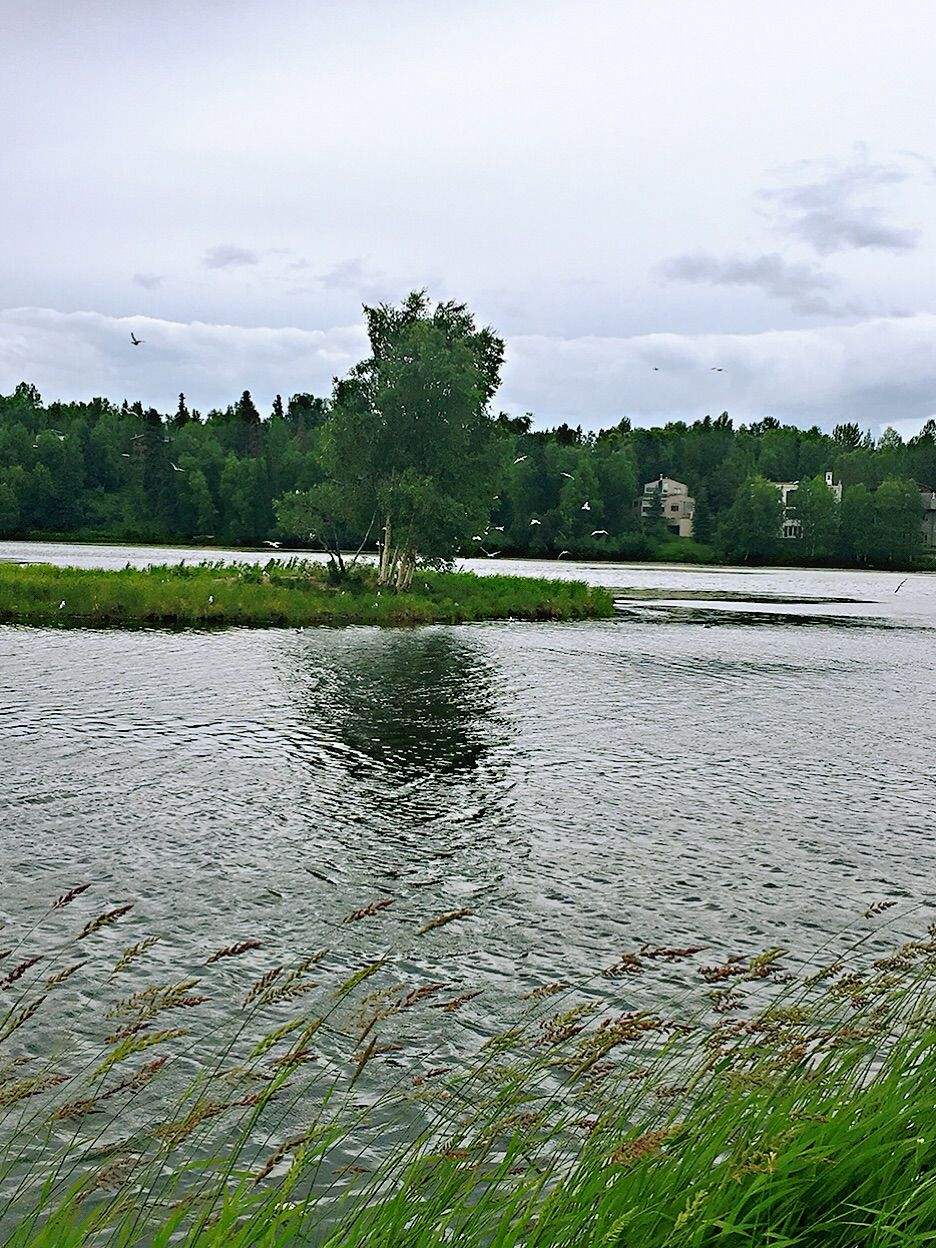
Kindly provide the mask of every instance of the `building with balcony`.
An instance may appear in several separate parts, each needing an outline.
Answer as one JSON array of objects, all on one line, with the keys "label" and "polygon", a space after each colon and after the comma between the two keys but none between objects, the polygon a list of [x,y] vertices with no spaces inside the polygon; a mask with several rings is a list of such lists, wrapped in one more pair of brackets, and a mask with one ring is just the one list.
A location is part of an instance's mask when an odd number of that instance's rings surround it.
[{"label": "building with balcony", "polygon": [[662,476],[646,483],[638,503],[641,518],[646,519],[654,505],[655,495],[659,494],[663,521],[669,532],[681,537],[692,537],[695,500],[690,494],[687,484]]},{"label": "building with balcony", "polygon": [[[802,525],[796,514],[796,492],[799,486],[798,482],[773,482],[780,493],[783,511],[781,525],[781,536],[785,539],[798,539],[802,537]],[[825,484],[834,494],[838,503],[841,503],[842,493],[842,484],[833,482],[833,474],[830,470],[825,472]]]}]

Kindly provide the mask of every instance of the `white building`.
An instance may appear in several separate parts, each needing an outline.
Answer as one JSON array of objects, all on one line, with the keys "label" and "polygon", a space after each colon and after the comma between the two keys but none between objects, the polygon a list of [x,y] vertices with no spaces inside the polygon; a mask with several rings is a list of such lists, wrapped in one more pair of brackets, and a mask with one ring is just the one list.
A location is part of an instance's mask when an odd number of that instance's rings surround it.
[{"label": "white building", "polygon": [[645,518],[649,514],[654,503],[654,495],[659,493],[662,510],[663,521],[670,532],[681,537],[692,537],[695,500],[689,494],[688,485],[662,475],[658,478],[644,484],[642,497],[638,500],[641,518]]},{"label": "white building", "polygon": [[[785,539],[798,539],[802,537],[802,524],[795,514],[796,494],[799,484],[798,482],[773,482],[780,493],[783,510],[781,526],[781,536]],[[825,471],[825,484],[835,495],[837,502],[841,503],[842,493],[842,484],[833,482],[833,471]]]}]

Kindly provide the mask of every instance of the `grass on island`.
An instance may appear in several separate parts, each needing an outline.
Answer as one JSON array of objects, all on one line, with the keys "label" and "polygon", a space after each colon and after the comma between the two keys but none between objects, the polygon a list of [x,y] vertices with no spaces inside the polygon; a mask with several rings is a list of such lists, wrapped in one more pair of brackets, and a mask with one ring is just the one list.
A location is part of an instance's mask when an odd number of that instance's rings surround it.
[{"label": "grass on island", "polygon": [[111,571],[56,567],[44,564],[0,564],[0,621],[44,625],[113,626],[287,626],[359,624],[411,625],[511,618],[529,620],[571,620],[612,616],[613,604],[610,594],[580,582],[509,576],[419,571],[410,592],[379,591],[372,568],[358,568],[345,585],[330,584],[325,565],[299,560],[250,565],[218,562]]},{"label": "grass on island", "polygon": [[[189,952],[183,971],[124,899],[97,900],[86,884],[57,899],[28,931],[7,931],[0,1017],[0,1244],[14,1248],[75,1248],[90,1243],[128,1248],[285,1248],[309,1243],[334,1248],[703,1248],[809,1248],[923,1248],[936,1232],[936,927],[890,951],[873,931],[841,941],[795,975],[780,950],[731,957],[694,948],[636,947],[580,983],[541,983],[519,1001],[507,1025],[493,1031],[472,987],[473,914],[465,908],[433,916],[383,898],[351,913],[332,932],[334,947],[288,957],[248,935],[223,948]],[[683,1008],[662,1009],[678,974],[695,987]],[[446,984],[419,974],[428,957],[446,968]],[[863,920],[873,926],[885,902]]]}]

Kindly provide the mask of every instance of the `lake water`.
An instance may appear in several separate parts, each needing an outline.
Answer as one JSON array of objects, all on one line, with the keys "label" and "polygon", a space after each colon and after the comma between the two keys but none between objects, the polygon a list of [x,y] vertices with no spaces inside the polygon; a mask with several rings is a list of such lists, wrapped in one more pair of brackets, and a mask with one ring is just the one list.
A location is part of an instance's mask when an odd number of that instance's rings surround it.
[{"label": "lake water", "polygon": [[[642,942],[706,944],[716,956],[778,944],[806,954],[880,898],[926,907],[936,879],[934,780],[936,576],[887,574],[827,571],[719,569],[504,562],[478,569],[572,576],[611,586],[858,600],[844,603],[727,602],[630,604],[617,620],[576,624],[497,623],[411,630],[84,631],[0,627],[0,917],[18,927],[74,883],[93,879],[98,903],[136,899],[133,921],[115,947],[153,931],[163,939],[155,957],[177,972],[195,966],[205,950],[251,934],[269,950],[297,950],[340,941],[351,952],[389,945],[439,911],[469,906],[473,916],[442,928],[405,956],[413,973],[486,992],[464,1011],[465,1025],[483,1032],[501,1000],[545,982],[601,968]],[[105,566],[199,558],[199,552],[1,543],[0,557]],[[395,903],[381,918],[347,927],[339,921],[355,907],[390,897]],[[668,992],[667,971],[647,991]]]}]

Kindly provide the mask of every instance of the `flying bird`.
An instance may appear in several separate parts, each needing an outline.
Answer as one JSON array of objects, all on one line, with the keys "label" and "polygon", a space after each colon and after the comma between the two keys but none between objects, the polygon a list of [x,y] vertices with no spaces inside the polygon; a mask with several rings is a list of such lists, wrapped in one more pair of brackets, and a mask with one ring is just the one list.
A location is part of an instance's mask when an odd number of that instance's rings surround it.
[{"label": "flying bird", "polygon": [[541,525],[541,521],[535,518],[530,520],[530,526],[537,526]]},{"label": "flying bird", "polygon": [[494,531],[503,532],[504,532],[504,527],[506,526],[493,526]]},{"label": "flying bird", "polygon": [[516,457],[513,463],[516,464],[523,462],[528,458],[526,454]]},{"label": "flying bird", "polygon": [[590,504],[587,499],[582,505],[581,510],[586,511],[590,511]]},{"label": "flying bird", "polygon": [[176,472],[185,472],[186,470],[178,466],[174,462],[170,461],[172,469]]},{"label": "flying bird", "polygon": [[145,340],[137,338],[132,330],[130,333],[130,340],[133,346],[137,346],[142,345]]},{"label": "flying bird", "polygon": [[60,610],[64,609],[66,605],[66,601],[62,599],[59,605],[59,610]]},{"label": "flying bird", "polygon": [[209,595],[208,603],[210,605],[214,603],[214,595],[212,594],[213,595]]},{"label": "flying bird", "polygon": [[559,474],[563,477],[569,479],[574,479],[573,474],[564,471]]},{"label": "flying bird", "polygon": [[482,552],[486,557],[491,558],[497,557],[501,552],[497,551],[489,551],[482,547],[481,548]]},{"label": "flying bird", "polygon": [[281,543],[276,541],[264,540],[263,544],[269,547],[274,548],[280,548]]},{"label": "flying bird", "polygon": [[609,535],[608,531],[603,529],[600,529],[592,531],[591,536],[594,537],[601,536],[605,536]]},{"label": "flying bird", "polygon": [[562,558],[570,553],[568,550],[561,550],[557,556],[557,560]]},{"label": "flying bird", "polygon": [[721,372],[726,370],[722,367],[718,366],[714,366],[709,370],[712,371],[716,371]]},{"label": "flying bird", "polygon": [[895,595],[905,583],[908,578],[904,577],[900,582],[895,589],[894,591]]},{"label": "flying bird", "polygon": [[131,458],[130,454],[128,453],[121,453],[121,457],[126,458]]},{"label": "flying bird", "polygon": [[652,366],[651,372],[652,371],[660,371],[659,367],[657,366]]}]

